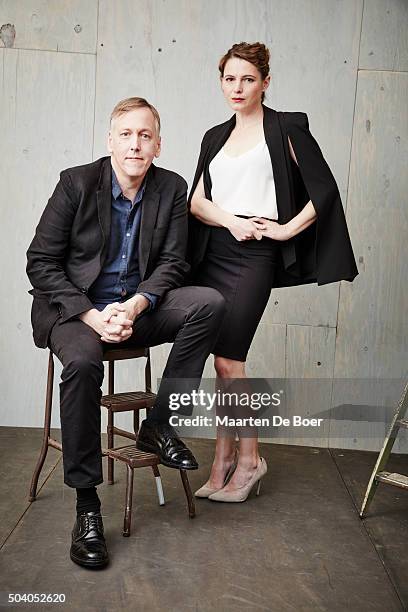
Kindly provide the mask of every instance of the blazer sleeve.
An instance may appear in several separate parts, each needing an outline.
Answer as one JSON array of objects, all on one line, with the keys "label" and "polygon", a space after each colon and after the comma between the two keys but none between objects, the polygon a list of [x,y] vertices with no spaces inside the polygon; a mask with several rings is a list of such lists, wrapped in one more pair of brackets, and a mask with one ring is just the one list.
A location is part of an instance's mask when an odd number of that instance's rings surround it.
[{"label": "blazer sleeve", "polygon": [[85,294],[70,281],[66,274],[64,267],[65,258],[69,247],[71,231],[77,208],[72,183],[67,170],[60,173],[60,179],[40,219],[33,239],[27,251],[27,264],[26,271],[33,288],[30,292],[34,297],[46,298],[50,304],[57,307],[64,321],[92,308],[92,303]]},{"label": "blazer sleeve", "polygon": [[318,144],[309,129],[309,122],[306,113],[300,112],[284,113],[286,130],[292,144],[299,167],[299,171],[308,195],[313,204],[317,215],[316,228],[315,254],[317,269],[317,281],[319,285],[340,280],[352,281],[358,273],[339,191],[336,181],[326,161]]}]

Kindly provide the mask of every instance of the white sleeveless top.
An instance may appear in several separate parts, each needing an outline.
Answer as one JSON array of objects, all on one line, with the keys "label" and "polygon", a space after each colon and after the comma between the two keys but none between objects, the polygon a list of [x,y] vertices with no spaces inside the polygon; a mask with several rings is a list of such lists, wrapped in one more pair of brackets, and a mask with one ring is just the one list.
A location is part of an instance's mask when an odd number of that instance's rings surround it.
[{"label": "white sleeveless top", "polygon": [[255,147],[236,157],[230,157],[221,149],[209,164],[209,170],[212,183],[211,193],[213,202],[223,209],[235,215],[256,216],[277,220],[278,212],[276,200],[275,185],[270,155],[264,138]]}]

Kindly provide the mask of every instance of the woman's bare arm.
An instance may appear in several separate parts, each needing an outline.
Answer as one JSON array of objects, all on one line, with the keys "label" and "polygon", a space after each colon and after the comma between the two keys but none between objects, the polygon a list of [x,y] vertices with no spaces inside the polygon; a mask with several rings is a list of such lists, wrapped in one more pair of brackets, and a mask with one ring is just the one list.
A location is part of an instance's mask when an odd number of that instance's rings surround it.
[{"label": "woman's bare arm", "polygon": [[[316,211],[311,200],[310,200],[299,213],[292,219],[286,224],[289,232],[289,236],[292,237],[296,235],[308,227],[314,222],[317,217]],[[297,159],[294,152],[292,144],[289,137],[288,138],[289,148],[291,156],[297,165],[298,165]]]},{"label": "woman's bare arm", "polygon": [[203,179],[203,175],[201,175],[198,183],[191,200],[191,213],[204,223],[209,225],[228,228],[228,226],[232,221],[233,215],[221,209],[214,203],[206,198],[205,195]]},{"label": "woman's bare arm", "polygon": [[254,238],[261,239],[262,235],[260,229],[256,224],[249,220],[238,217],[233,214],[223,210],[214,203],[206,198],[205,195],[203,176],[201,175],[198,183],[191,200],[191,213],[202,222],[210,226],[223,227],[229,230],[234,237],[239,241]]}]

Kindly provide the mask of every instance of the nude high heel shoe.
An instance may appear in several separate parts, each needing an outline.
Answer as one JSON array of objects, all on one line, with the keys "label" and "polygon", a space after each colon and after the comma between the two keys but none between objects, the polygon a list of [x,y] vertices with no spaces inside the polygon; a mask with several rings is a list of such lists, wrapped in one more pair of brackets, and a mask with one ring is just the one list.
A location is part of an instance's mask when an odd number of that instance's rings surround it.
[{"label": "nude high heel shoe", "polygon": [[232,502],[242,502],[246,500],[255,484],[258,483],[256,493],[256,495],[259,495],[261,482],[262,477],[267,473],[267,465],[264,458],[260,457],[260,461],[250,480],[244,485],[232,491],[224,491],[224,489],[219,490],[208,497],[211,501]]},{"label": "nude high heel shoe", "polygon": [[[212,494],[220,490],[221,489],[215,489],[204,485],[194,493],[194,497],[201,498],[208,498]],[[238,461],[238,451],[235,451],[235,454],[233,462],[230,467],[224,479],[223,488],[227,484],[236,468]]]}]

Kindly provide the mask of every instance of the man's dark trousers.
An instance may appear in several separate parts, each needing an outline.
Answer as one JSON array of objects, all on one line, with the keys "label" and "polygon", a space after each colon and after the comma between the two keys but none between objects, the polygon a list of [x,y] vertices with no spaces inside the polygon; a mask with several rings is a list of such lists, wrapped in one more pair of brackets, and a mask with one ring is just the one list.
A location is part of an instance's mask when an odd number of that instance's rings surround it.
[{"label": "man's dark trousers", "polygon": [[[78,319],[72,319],[61,324],[58,320],[51,330],[49,341],[50,348],[63,364],[60,388],[60,405],[64,471],[64,482],[71,487],[84,488],[95,486],[103,482],[100,432],[101,428],[100,401],[104,370],[102,359],[104,344],[94,330]],[[224,299],[216,290],[206,287],[187,286],[168,291],[157,308],[144,314],[134,322],[132,336],[121,344],[108,344],[107,347],[124,346],[140,346],[149,347],[168,342],[174,342],[166,367],[163,373],[163,379],[200,379],[206,359],[214,345],[224,314]],[[167,394],[161,390],[166,386],[162,383],[157,395],[163,421],[168,417]]]}]

